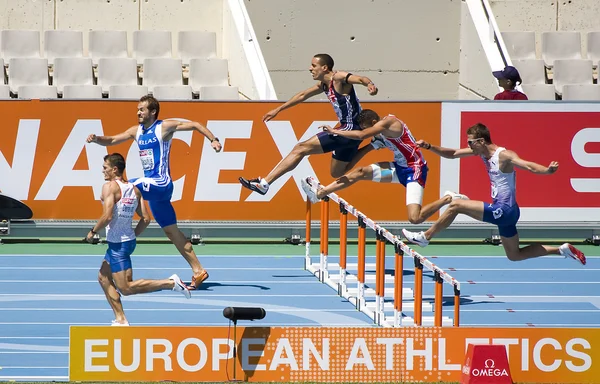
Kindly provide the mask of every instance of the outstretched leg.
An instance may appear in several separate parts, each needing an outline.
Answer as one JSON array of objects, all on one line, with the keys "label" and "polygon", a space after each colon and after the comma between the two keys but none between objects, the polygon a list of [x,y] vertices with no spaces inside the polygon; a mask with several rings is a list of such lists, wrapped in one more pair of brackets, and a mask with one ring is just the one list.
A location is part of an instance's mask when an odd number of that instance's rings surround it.
[{"label": "outstretched leg", "polygon": [[583,253],[570,244],[566,243],[558,247],[549,246],[540,244],[533,244],[520,248],[519,245],[519,235],[515,234],[514,236],[510,237],[501,236],[502,245],[509,260],[514,261],[521,261],[547,255],[561,255],[569,258],[574,259],[584,265],[586,264],[586,259]]}]

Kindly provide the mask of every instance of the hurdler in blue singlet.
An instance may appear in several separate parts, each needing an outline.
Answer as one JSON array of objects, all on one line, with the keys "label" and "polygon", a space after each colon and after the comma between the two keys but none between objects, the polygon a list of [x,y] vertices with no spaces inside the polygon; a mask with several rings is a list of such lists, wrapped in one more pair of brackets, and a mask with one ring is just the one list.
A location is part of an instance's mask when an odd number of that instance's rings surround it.
[{"label": "hurdler in blue singlet", "polygon": [[162,120],[157,120],[150,127],[146,128],[140,123],[135,138],[139,148],[139,153],[144,173],[144,177],[130,180],[141,192],[144,199],[148,201],[154,218],[161,228],[171,225],[176,224],[176,215],[170,201],[173,193],[173,184],[170,174],[169,155],[170,157],[171,140],[163,140]]}]

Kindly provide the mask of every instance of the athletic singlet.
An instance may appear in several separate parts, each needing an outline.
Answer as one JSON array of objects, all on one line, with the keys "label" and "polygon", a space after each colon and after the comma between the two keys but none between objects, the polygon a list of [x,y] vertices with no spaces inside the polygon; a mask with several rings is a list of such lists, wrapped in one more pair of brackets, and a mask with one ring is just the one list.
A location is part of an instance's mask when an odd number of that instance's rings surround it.
[{"label": "athletic singlet", "polygon": [[325,94],[332,105],[340,123],[339,129],[344,130],[350,130],[361,129],[357,121],[358,116],[362,109],[361,108],[360,103],[353,86],[352,86],[349,94],[345,95],[338,93],[335,89],[333,79],[329,85],[322,83],[322,89]]},{"label": "athletic singlet", "polygon": [[396,138],[390,138],[383,136],[386,147],[392,151],[394,155],[394,160],[400,167],[408,167],[416,169],[420,169],[426,166],[426,161],[419,147],[417,146],[416,141],[405,123],[392,114],[391,114],[383,118],[392,118],[397,120],[402,124],[403,130],[402,135]]},{"label": "athletic singlet", "polygon": [[497,203],[511,207],[516,204],[516,174],[514,170],[509,173],[503,173],[499,168],[499,154],[506,149],[504,147],[498,147],[490,159],[486,159],[485,157],[481,156],[487,169],[491,184],[491,196],[494,203]]},{"label": "athletic singlet", "polygon": [[154,179],[158,186],[167,186],[171,181],[169,160],[171,140],[163,141],[162,120],[158,120],[146,130],[141,123],[136,134],[136,139],[139,149],[139,154],[145,177]]},{"label": "athletic singlet", "polygon": [[135,233],[132,227],[132,220],[138,205],[138,200],[135,193],[134,186],[132,183],[124,183],[118,180],[115,180],[119,186],[121,191],[121,197],[119,201],[114,204],[113,209],[112,219],[106,227],[106,241],[113,243],[120,243],[135,239]]}]

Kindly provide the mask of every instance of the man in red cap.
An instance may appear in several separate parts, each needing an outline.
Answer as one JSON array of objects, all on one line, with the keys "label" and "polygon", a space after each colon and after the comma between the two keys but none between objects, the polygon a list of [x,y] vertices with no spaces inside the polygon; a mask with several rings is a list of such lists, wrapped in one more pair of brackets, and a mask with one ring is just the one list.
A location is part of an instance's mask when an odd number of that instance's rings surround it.
[{"label": "man in red cap", "polygon": [[528,100],[527,96],[523,93],[515,89],[518,83],[522,83],[522,81],[518,71],[515,67],[511,66],[507,66],[501,71],[494,71],[493,73],[494,77],[498,79],[499,86],[505,90],[495,95],[494,100]]}]

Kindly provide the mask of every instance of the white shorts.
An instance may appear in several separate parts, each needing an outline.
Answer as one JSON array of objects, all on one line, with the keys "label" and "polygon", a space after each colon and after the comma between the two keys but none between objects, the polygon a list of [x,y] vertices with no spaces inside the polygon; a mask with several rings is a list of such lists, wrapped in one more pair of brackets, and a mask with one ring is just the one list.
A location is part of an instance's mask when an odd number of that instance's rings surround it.
[{"label": "white shorts", "polygon": [[389,162],[389,168],[382,168],[376,163],[370,165],[373,175],[372,180],[376,182],[393,183],[403,184],[406,188],[406,205],[415,204],[422,205],[424,188],[427,172],[427,168],[418,170],[408,167],[401,167],[393,162]]}]

